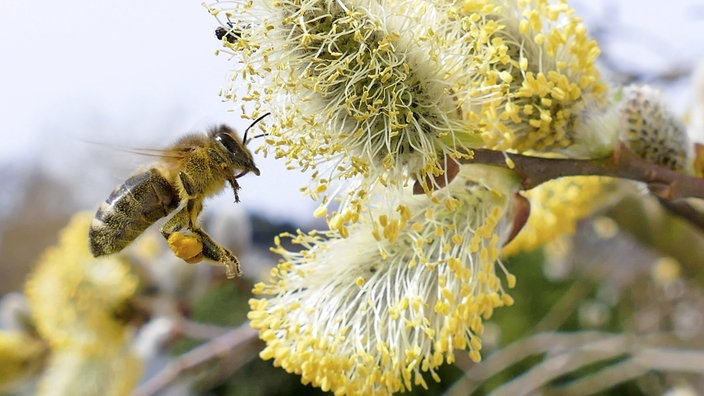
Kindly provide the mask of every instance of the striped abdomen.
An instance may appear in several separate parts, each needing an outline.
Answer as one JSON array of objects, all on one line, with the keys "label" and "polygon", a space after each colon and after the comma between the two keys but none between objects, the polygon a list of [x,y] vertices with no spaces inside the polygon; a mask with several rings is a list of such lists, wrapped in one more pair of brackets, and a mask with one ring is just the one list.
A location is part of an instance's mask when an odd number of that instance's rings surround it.
[{"label": "striped abdomen", "polygon": [[136,238],[148,227],[156,221],[172,212],[179,204],[178,193],[166,179],[155,169],[151,169],[145,172],[132,176],[120,186],[114,190],[98,210],[94,218],[89,231],[90,248],[93,255],[98,256],[115,253],[120,251]]}]

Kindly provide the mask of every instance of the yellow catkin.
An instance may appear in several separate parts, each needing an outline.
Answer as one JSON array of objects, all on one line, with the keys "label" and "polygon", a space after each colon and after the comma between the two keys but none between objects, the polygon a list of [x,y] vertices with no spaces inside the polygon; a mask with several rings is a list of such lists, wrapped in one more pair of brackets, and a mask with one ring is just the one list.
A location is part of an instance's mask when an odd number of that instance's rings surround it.
[{"label": "yellow catkin", "polygon": [[94,258],[88,250],[88,229],[93,214],[81,213],[74,216],[66,227],[61,231],[58,244],[46,250],[28,279],[25,288],[31,311],[39,333],[54,348],[74,347],[81,348],[95,352],[121,346],[125,338],[126,326],[129,299],[135,295],[139,281],[126,260],[118,255],[113,255],[101,258]]}]

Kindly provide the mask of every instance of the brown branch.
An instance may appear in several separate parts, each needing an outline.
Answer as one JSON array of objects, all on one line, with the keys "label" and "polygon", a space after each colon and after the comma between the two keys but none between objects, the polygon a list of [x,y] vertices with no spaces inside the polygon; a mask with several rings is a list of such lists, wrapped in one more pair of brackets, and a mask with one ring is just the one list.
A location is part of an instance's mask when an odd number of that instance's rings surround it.
[{"label": "brown branch", "polygon": [[547,356],[544,361],[504,384],[493,390],[491,396],[527,395],[533,393],[553,380],[583,367],[603,361],[619,358],[628,352],[631,340],[626,335],[613,335],[583,345],[565,352]]},{"label": "brown branch", "polygon": [[240,326],[203,344],[180,356],[169,364],[161,371],[141,385],[134,391],[133,396],[149,396],[157,394],[179,379],[186,373],[217,359],[228,359],[228,367],[231,371],[235,371],[255,356],[257,351],[262,348],[257,337],[257,331],[249,327],[249,321]]},{"label": "brown branch", "polygon": [[569,350],[577,348],[582,345],[597,341],[606,337],[611,334],[592,331],[585,331],[569,334],[551,332],[536,334],[519,340],[495,352],[478,364],[474,364],[464,373],[464,377],[460,379],[448,389],[444,396],[458,396],[471,394],[488,379],[502,371],[531,356],[546,353],[552,350]]},{"label": "brown branch", "polygon": [[[501,385],[492,391],[492,396],[531,394],[535,393],[561,394],[583,394],[594,391],[595,393],[649,371],[704,373],[704,351],[692,349],[670,334],[656,334],[648,336],[640,336],[632,334],[615,334],[591,331],[563,333],[556,332],[540,333],[517,341],[495,352],[482,362],[474,365],[465,371],[464,376],[449,388],[444,396],[455,396],[471,394],[492,377],[530,356],[543,355],[543,360],[510,381]],[[549,384],[560,377],[590,365],[602,362],[606,363],[606,367],[595,373],[596,383],[583,377],[563,385],[551,393]],[[619,368],[622,375],[612,379],[609,373],[612,368]],[[621,359],[619,362],[609,363],[613,359]],[[621,368],[620,362],[628,363]],[[585,385],[592,384],[591,388]]]},{"label": "brown branch", "polygon": [[680,217],[699,229],[700,231],[704,232],[704,213],[698,210],[687,201],[678,201],[674,202],[659,198],[659,202],[661,206],[674,215]]},{"label": "brown branch", "polygon": [[[653,164],[642,158],[623,145],[611,156],[603,159],[580,160],[572,159],[544,158],[484,149],[474,149],[474,158],[459,160],[464,164],[483,164],[500,167],[514,171],[521,179],[522,188],[527,190],[535,187],[547,181],[567,176],[604,176],[627,179],[646,183],[654,195],[666,200],[673,201],[684,198],[704,198],[704,179],[690,176]],[[510,167],[507,163],[507,157],[513,162],[514,166]]]},{"label": "brown branch", "polygon": [[557,385],[554,390],[546,389],[543,394],[567,396],[573,395],[600,394],[614,386],[642,376],[652,371],[704,374],[704,353],[698,350],[667,348],[651,348],[647,347],[642,349],[632,346],[631,357],[625,360],[605,367],[596,372],[575,380],[564,385]]},{"label": "brown branch", "polygon": [[233,328],[195,322],[187,319],[187,318],[180,316],[174,322],[174,336],[184,336],[198,340],[210,340],[231,332]]}]

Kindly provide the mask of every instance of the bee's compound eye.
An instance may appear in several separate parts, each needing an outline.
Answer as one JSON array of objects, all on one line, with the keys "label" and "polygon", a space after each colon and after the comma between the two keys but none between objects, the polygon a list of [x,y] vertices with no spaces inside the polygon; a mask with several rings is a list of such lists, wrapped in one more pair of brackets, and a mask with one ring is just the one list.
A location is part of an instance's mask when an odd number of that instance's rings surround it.
[{"label": "bee's compound eye", "polygon": [[215,140],[217,141],[231,153],[236,153],[240,151],[240,146],[230,134],[221,133],[215,136]]}]

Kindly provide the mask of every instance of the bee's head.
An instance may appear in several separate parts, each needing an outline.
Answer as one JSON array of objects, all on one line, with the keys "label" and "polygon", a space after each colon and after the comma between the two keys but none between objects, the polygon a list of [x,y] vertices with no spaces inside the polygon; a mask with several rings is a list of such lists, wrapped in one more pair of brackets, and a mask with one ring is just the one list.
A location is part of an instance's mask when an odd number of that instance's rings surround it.
[{"label": "bee's head", "polygon": [[242,174],[249,172],[259,175],[260,173],[254,162],[251,152],[248,150],[243,141],[240,141],[235,131],[225,125],[221,125],[216,130],[212,132],[213,139],[219,147],[226,155],[229,161],[235,169],[240,169],[244,172]]}]

